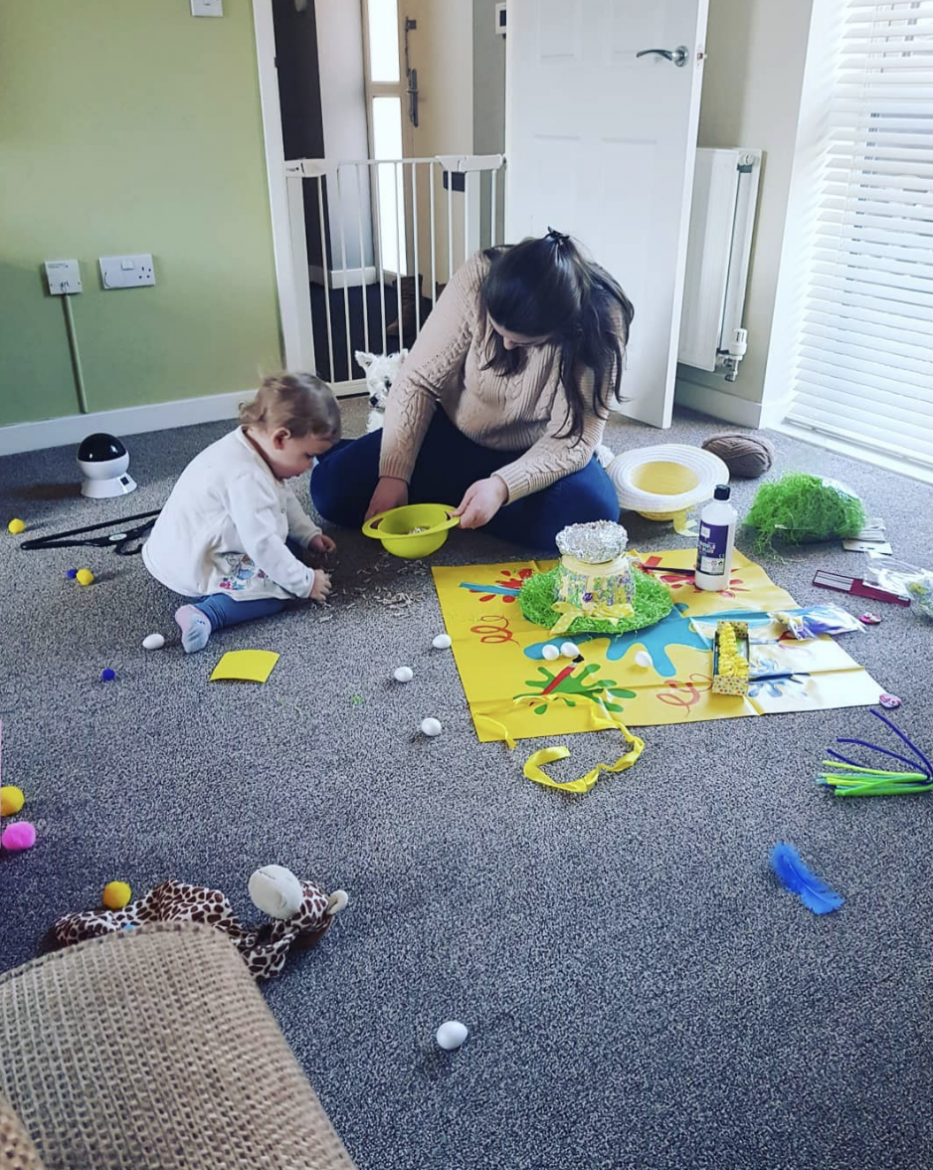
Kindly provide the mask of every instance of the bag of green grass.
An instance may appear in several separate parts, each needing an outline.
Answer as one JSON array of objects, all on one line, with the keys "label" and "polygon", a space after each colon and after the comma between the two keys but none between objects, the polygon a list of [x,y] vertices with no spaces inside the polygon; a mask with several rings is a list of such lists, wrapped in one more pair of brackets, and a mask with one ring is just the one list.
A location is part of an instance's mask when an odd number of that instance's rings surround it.
[{"label": "bag of green grass", "polygon": [[757,529],[756,550],[760,553],[771,547],[775,538],[794,544],[856,537],[866,524],[866,514],[861,499],[848,488],[834,480],[805,473],[793,472],[784,475],[779,481],[763,483],[759,488],[752,507],[745,517],[746,525]]}]

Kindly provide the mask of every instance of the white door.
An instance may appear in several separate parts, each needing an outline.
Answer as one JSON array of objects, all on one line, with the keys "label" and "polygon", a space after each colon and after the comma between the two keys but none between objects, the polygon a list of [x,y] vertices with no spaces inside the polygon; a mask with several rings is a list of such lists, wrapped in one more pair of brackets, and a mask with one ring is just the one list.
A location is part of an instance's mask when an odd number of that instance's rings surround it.
[{"label": "white door", "polygon": [[[579,238],[593,257],[618,280],[636,309],[622,391],[629,399],[622,412],[657,427],[668,427],[671,421],[703,64],[708,0],[508,0],[506,111],[506,153],[507,163],[506,238],[511,242],[555,228]],[[673,59],[655,53],[639,57],[637,53],[655,49],[667,51]]]}]

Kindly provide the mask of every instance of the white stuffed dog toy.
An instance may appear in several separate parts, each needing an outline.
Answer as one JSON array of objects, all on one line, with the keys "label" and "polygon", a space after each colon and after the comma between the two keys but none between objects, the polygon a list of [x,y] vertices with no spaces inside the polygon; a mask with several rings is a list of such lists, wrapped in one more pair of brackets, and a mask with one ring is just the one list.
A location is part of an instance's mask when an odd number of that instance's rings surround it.
[{"label": "white stuffed dog toy", "polygon": [[365,372],[367,389],[371,408],[367,422],[367,433],[381,429],[389,391],[397,378],[401,367],[408,354],[408,349],[403,349],[397,353],[378,355],[361,351],[355,351],[355,360]]}]

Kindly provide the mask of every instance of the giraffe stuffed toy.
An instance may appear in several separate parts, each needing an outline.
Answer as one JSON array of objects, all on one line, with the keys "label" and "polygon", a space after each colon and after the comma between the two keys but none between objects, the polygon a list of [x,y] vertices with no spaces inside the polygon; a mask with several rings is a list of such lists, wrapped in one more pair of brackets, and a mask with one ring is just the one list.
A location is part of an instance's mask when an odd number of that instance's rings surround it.
[{"label": "giraffe stuffed toy", "polygon": [[282,866],[266,866],[254,872],[249,881],[249,893],[254,904],[273,917],[273,922],[259,927],[247,927],[237,918],[229,901],[222,892],[183,883],[173,879],[160,883],[141,898],[118,910],[97,910],[70,914],[58,920],[52,928],[52,936],[59,946],[71,945],[80,941],[154,922],[189,921],[212,925],[227,934],[242,955],[252,975],[258,980],[271,978],[282,970],[292,945],[311,946],[330,928],[336,914],[347,905],[348,895],[340,889],[329,896],[312,882],[300,880]]}]

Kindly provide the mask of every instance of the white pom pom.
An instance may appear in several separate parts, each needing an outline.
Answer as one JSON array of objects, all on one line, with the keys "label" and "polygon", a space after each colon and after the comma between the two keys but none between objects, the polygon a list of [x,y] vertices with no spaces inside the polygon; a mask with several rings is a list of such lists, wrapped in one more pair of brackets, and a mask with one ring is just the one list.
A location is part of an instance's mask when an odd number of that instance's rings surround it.
[{"label": "white pom pom", "polygon": [[277,919],[288,919],[298,912],[302,904],[304,896],[300,882],[292,872],[283,866],[269,865],[256,870],[249,878],[248,891],[253,904],[260,910]]},{"label": "white pom pom", "polygon": [[394,672],[394,676],[395,680],[401,683],[407,683],[411,681],[413,677],[413,670],[407,666],[399,666]]},{"label": "white pom pom", "polygon": [[435,636],[432,643],[433,647],[437,649],[447,649],[451,647],[452,641],[451,637],[445,633]]},{"label": "white pom pom", "polygon": [[580,654],[579,648],[574,643],[567,641],[562,644],[560,648],[560,654],[564,657],[571,659],[577,658]]},{"label": "white pom pom", "polygon": [[649,668],[653,666],[653,660],[650,654],[646,650],[642,650],[635,653],[634,660],[637,665],[644,668]]},{"label": "white pom pom", "polygon": [[424,735],[431,737],[435,737],[441,734],[442,728],[442,724],[438,719],[431,717],[427,717],[421,721],[421,730]]},{"label": "white pom pom", "polygon": [[443,1023],[438,1027],[435,1036],[438,1046],[447,1051],[451,1051],[461,1047],[468,1035],[468,1028],[460,1022],[455,1020],[451,1020]]},{"label": "white pom pom", "polygon": [[164,637],[158,633],[153,633],[144,638],[142,644],[143,648],[148,651],[157,650],[163,648],[165,641]]},{"label": "white pom pom", "polygon": [[542,656],[545,660],[552,661],[556,660],[561,655],[558,647],[552,644],[546,644],[542,650]]}]

